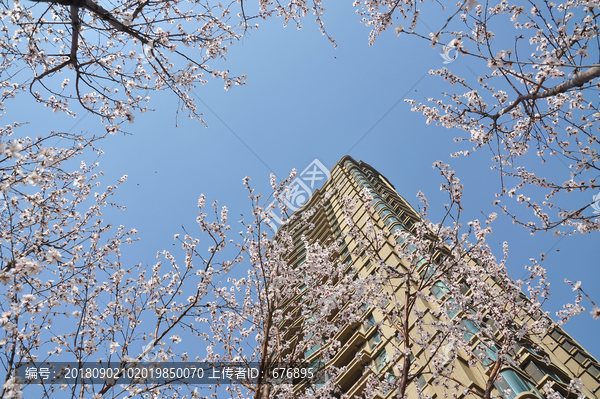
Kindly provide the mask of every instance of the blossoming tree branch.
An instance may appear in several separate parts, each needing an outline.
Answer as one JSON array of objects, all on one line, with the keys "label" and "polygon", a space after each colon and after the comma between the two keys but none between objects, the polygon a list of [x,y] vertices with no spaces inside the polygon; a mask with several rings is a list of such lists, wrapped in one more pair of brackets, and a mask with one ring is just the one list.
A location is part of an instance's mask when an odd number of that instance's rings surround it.
[{"label": "blossoming tree branch", "polygon": [[[456,152],[454,156],[468,156],[470,152],[486,148],[492,153],[493,168],[499,171],[501,178],[496,204],[515,221],[532,231],[554,231],[559,234],[600,230],[599,212],[594,212],[594,195],[600,187],[599,173],[598,133],[600,117],[598,94],[600,71],[600,57],[598,41],[599,2],[578,1],[533,3],[524,1],[485,3],[469,0],[422,12],[416,1],[386,0],[377,2],[355,1],[365,23],[373,28],[370,38],[371,43],[397,22],[407,20],[406,25],[395,24],[395,34],[418,36],[433,47],[445,43],[443,52],[456,51],[472,70],[465,76],[456,75],[451,65],[429,72],[448,83],[446,92],[422,102],[408,99],[413,111],[423,113],[429,122],[466,133],[454,140],[472,143],[472,147]],[[512,205],[501,201],[505,196],[514,197],[532,211],[531,217],[516,214]],[[542,165],[556,158],[564,165],[563,173],[550,172],[551,168],[531,166],[536,157]],[[585,199],[577,201],[578,207],[564,205],[564,193],[585,193]],[[435,13],[439,13],[440,21],[432,33],[422,21]],[[540,192],[527,187],[541,188],[542,195],[531,198],[529,192]]]}]

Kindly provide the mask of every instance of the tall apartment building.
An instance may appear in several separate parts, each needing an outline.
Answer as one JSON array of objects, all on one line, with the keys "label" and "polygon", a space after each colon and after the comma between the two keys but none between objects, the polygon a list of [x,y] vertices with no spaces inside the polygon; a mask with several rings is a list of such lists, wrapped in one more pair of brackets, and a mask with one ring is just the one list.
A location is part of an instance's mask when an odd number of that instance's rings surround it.
[{"label": "tall apartment building", "polygon": [[[369,189],[374,198],[373,209],[378,227],[391,232],[378,254],[385,264],[400,269],[404,266],[395,246],[402,245],[393,235],[399,228],[414,233],[414,224],[419,220],[419,214],[395,189],[389,181],[368,164],[345,155],[331,170],[331,177],[297,213],[321,202],[328,191],[334,193],[325,206],[319,206],[310,218],[311,228],[293,229],[293,225],[285,227],[293,230],[294,251],[290,258],[299,265],[306,261],[305,242],[317,241],[324,243],[333,239],[343,239],[339,255],[340,261],[348,267],[349,272],[362,276],[380,272],[375,261],[357,251],[357,242],[347,235],[348,229],[341,204],[346,196],[357,199],[364,188]],[[600,398],[600,364],[560,327],[554,327],[545,333],[519,343],[510,353],[510,363],[494,371],[502,377],[490,383],[492,396],[502,395],[507,399],[545,398],[549,388],[556,392],[554,397],[573,398],[578,395],[570,391],[569,385],[574,378],[579,390],[587,399]],[[324,371],[318,382],[299,381],[294,388],[297,392],[313,392],[317,395],[326,378],[328,367],[347,368],[335,378],[336,397],[360,397],[374,374],[381,380],[393,381],[400,376],[398,361],[392,361],[394,352],[403,347],[397,329],[386,321],[378,309],[362,308],[361,322],[341,327],[334,339],[340,343],[339,351],[325,364],[319,361],[319,355],[328,344],[314,346],[304,352],[306,362]],[[484,394],[498,357],[493,345],[484,353],[474,352],[479,360],[475,362],[461,349],[452,359],[454,365],[451,378],[468,388],[449,396],[448,388],[434,382],[437,376],[432,372],[424,373],[413,379],[406,392],[408,398],[417,398],[419,391],[431,398],[442,397],[476,397]],[[447,313],[465,332],[464,338],[472,348],[476,348],[481,339],[477,332],[483,327],[474,322],[463,319],[465,310],[455,309]],[[443,282],[439,281],[429,287],[429,294],[442,301],[447,290]],[[425,320],[436,321],[436,313],[429,308],[434,306],[423,300],[417,300]],[[391,385],[387,388],[380,388],[376,397],[383,398],[396,397],[398,391]],[[432,354],[424,350],[412,349],[411,361],[423,361]],[[502,339],[502,333],[487,325],[497,341]],[[301,303],[301,298],[289,302],[287,312]],[[355,218],[359,224],[362,217],[359,211]],[[470,295],[469,288],[463,285],[465,295]],[[420,270],[421,276],[426,276],[426,270]],[[488,284],[496,284],[495,280],[489,279]],[[394,306],[395,301],[390,301],[388,307]]]}]

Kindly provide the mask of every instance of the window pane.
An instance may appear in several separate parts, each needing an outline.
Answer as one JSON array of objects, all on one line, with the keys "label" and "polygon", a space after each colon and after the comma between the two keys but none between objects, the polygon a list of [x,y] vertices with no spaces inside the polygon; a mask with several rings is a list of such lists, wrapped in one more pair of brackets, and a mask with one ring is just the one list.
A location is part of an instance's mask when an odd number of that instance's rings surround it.
[{"label": "window pane", "polygon": [[461,309],[459,305],[455,304],[455,303],[454,299],[450,298],[446,303],[446,307],[448,315],[450,318],[454,318],[458,313]]},{"label": "window pane", "polygon": [[384,388],[382,391],[383,394],[386,395],[390,392],[392,388],[396,378],[394,375],[390,374],[391,375],[388,375],[386,379],[387,380],[387,384],[384,380]]},{"label": "window pane", "polygon": [[568,384],[568,380],[561,377],[555,372],[551,369],[542,364],[538,364],[530,360],[525,367],[525,370],[537,384],[547,375],[551,376],[554,380]]},{"label": "window pane", "polygon": [[381,338],[379,332],[378,332],[370,338],[368,342],[369,346],[371,350],[375,348],[380,341],[381,343]]},{"label": "window pane", "polygon": [[499,349],[495,344],[494,346],[485,348],[485,352],[480,349],[480,347],[476,348],[473,353],[483,364],[486,367],[490,366],[492,363],[498,359],[497,352]]},{"label": "window pane", "polygon": [[392,216],[391,216],[386,219],[385,218],[385,222],[388,226],[396,222],[399,222],[398,219]]},{"label": "window pane", "polygon": [[311,357],[310,356],[321,348],[321,344],[319,342],[309,349],[305,351],[305,358]]},{"label": "window pane", "polygon": [[583,365],[586,361],[587,359],[588,358],[579,352],[578,351],[574,357],[577,362]]},{"label": "window pane", "polygon": [[562,338],[563,335],[557,330],[554,330],[551,334],[552,338],[558,341]]},{"label": "window pane", "polygon": [[317,378],[315,382],[315,389],[318,390],[329,380],[329,376],[325,371],[321,371],[317,373]]},{"label": "window pane", "polygon": [[[431,288],[430,290],[433,295],[438,299],[439,299],[446,293],[450,292],[450,291],[445,284],[441,281],[437,281]],[[427,269],[432,269],[431,267]],[[429,276],[425,277],[423,278],[429,278],[427,277]]]},{"label": "window pane", "polygon": [[591,364],[588,368],[588,372],[594,376],[596,378],[600,377],[600,367],[596,367],[598,366]]},{"label": "window pane", "polygon": [[368,329],[374,325],[375,325],[375,320],[372,314],[368,314],[370,315],[365,319],[365,328]]},{"label": "window pane", "polygon": [[380,371],[385,365],[389,360],[388,356],[385,350],[385,349],[379,353],[375,359],[375,363],[377,371]]},{"label": "window pane", "polygon": [[544,378],[545,374],[534,362],[528,362],[526,366],[524,368],[528,375],[537,383],[538,383]]},{"label": "window pane", "polygon": [[408,236],[407,238],[398,238],[396,241],[398,245],[402,245],[403,244],[408,240]]},{"label": "window pane", "polygon": [[493,361],[497,360],[498,358],[497,352],[498,352],[500,348],[495,345],[493,347],[489,348],[486,349],[486,352],[490,359]]},{"label": "window pane", "polygon": [[479,329],[472,321],[468,320],[461,320],[460,325],[465,332],[463,336],[466,342],[467,341],[471,339],[478,331],[479,333]]},{"label": "window pane", "polygon": [[502,380],[495,383],[495,385],[499,392],[504,395],[506,399],[512,399],[521,393],[524,392],[534,391],[533,386],[517,373],[513,370],[509,369],[501,372]]},{"label": "window pane", "polygon": [[405,230],[400,226],[394,226],[393,228],[392,226],[391,233],[395,235],[397,231],[400,231]]},{"label": "window pane", "polygon": [[571,350],[575,347],[570,341],[566,340],[562,345],[562,346],[567,352],[571,352]]}]

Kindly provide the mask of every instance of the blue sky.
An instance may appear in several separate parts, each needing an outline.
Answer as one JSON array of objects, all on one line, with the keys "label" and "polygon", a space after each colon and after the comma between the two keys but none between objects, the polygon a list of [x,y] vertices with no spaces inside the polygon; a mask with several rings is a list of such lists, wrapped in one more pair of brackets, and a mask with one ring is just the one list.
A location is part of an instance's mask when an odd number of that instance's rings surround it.
[{"label": "blue sky", "polygon": [[[293,167],[301,171],[316,157],[329,169],[345,154],[367,162],[380,171],[413,206],[417,207],[416,193],[421,189],[430,200],[430,219],[439,221],[446,198],[439,192],[440,176],[430,165],[439,158],[451,164],[465,185],[465,222],[497,210],[491,204],[500,185],[499,175],[489,169],[491,154],[485,150],[462,159],[451,159],[449,153],[471,147],[451,140],[461,133],[426,124],[424,116],[411,112],[403,98],[422,100],[448,89],[441,80],[428,75],[429,69],[442,67],[441,45],[434,49],[421,40],[404,35],[399,38],[391,31],[383,34],[372,47],[368,45],[368,32],[350,5],[330,4],[325,14],[328,33],[337,39],[337,50],[319,32],[315,23],[307,18],[301,31],[292,26],[284,28],[280,19],[261,21],[261,27],[230,47],[227,62],[214,62],[211,66],[230,70],[231,75],[248,74],[247,85],[224,91],[221,82],[212,79],[194,92],[209,128],[187,118],[181,113],[176,118],[177,102],[175,96],[168,92],[151,94],[153,112],[137,115],[134,124],[124,127],[134,135],[113,135],[99,145],[106,152],[99,160],[105,184],[112,184],[125,173],[129,181],[118,190],[115,201],[127,207],[126,211],[106,210],[106,219],[114,224],[138,229],[141,241],[125,248],[124,261],[154,264],[156,252],[164,249],[175,250],[173,235],[182,232],[181,226],[200,235],[195,226],[197,199],[201,193],[229,207],[231,222],[237,220],[240,213],[249,214],[249,201],[242,185],[242,177],[251,176],[253,188],[268,195],[270,172],[283,179]],[[502,215],[494,224],[494,232],[489,241],[501,257],[500,244],[507,240],[510,248],[509,269],[515,278],[522,278],[527,260],[544,252],[553,296],[544,309],[552,313],[573,300],[574,294],[562,279],[583,280],[582,287],[594,298],[600,280],[598,234],[558,238],[540,232],[533,237]],[[97,117],[80,112],[77,119],[68,118],[37,107],[35,120],[31,120],[30,99],[23,97],[9,106],[8,117],[12,120],[30,120],[22,133],[30,135],[50,125],[55,129],[100,132],[104,129]],[[598,324],[589,314],[592,305],[585,301],[586,312],[567,324],[565,329],[594,356],[600,358],[600,345],[596,339]],[[475,78],[474,72],[483,69],[466,57],[460,57],[446,67],[467,78]],[[590,193],[575,193],[568,199],[574,204],[589,203]],[[423,22],[435,28],[439,16],[422,15]],[[560,173],[568,173],[564,165],[554,160],[548,167]],[[511,208],[525,215],[515,202],[504,200]]]}]

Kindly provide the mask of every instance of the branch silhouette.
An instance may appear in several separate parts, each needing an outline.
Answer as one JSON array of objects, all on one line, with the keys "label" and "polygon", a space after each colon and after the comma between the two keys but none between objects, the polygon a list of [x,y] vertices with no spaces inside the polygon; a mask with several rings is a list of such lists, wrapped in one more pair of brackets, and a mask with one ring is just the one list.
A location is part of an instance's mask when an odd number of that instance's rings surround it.
[{"label": "branch silhouette", "polygon": [[77,17],[77,21],[73,20],[74,8],[76,12],[80,9],[86,9],[111,25],[116,30],[122,32],[127,33],[140,40],[143,44],[147,44],[149,41],[137,31],[124,24],[112,15],[110,11],[106,10],[105,8],[91,0],[30,0],[39,3],[58,4],[71,7],[71,13],[73,26],[76,22],[80,22]]}]

